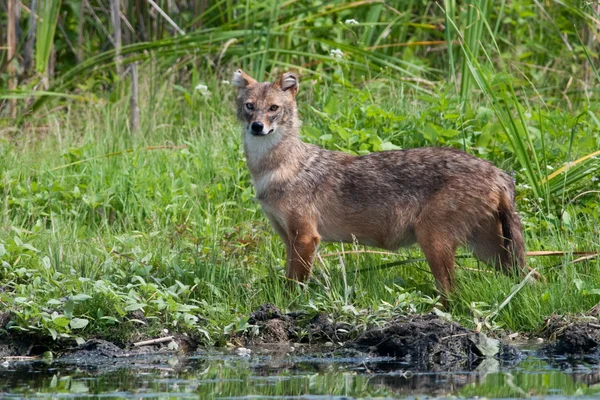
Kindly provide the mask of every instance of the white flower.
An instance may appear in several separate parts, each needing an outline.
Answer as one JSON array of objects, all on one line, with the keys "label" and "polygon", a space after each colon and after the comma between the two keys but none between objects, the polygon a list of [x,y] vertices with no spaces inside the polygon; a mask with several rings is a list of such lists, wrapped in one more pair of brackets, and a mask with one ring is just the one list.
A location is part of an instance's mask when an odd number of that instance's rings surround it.
[{"label": "white flower", "polygon": [[359,25],[359,22],[357,20],[353,19],[348,19],[346,20],[345,21],[345,25]]},{"label": "white flower", "polygon": [[339,49],[332,49],[330,52],[330,56],[337,58],[340,58],[344,56],[344,53]]},{"label": "white flower", "polygon": [[208,86],[203,84],[198,84],[195,88],[195,90],[201,91],[205,92],[208,91]]},{"label": "white flower", "polygon": [[554,170],[554,168],[552,166],[548,165],[545,167],[550,170]]},{"label": "white flower", "polygon": [[595,182],[600,180],[600,178],[599,178],[596,176],[595,176],[590,179],[592,180],[590,181]]},{"label": "white flower", "polygon": [[226,85],[230,85],[230,81],[226,80],[222,80],[222,81],[221,83]]}]

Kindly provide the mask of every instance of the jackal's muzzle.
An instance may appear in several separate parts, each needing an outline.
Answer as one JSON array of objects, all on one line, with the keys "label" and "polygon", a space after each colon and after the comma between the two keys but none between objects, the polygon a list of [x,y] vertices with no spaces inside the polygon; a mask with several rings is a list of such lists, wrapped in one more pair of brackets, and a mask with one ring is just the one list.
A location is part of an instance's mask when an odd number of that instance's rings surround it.
[{"label": "jackal's muzzle", "polygon": [[263,123],[256,121],[252,123],[250,127],[250,131],[253,136],[265,136],[272,133],[274,130],[273,128],[269,129],[266,129]]}]

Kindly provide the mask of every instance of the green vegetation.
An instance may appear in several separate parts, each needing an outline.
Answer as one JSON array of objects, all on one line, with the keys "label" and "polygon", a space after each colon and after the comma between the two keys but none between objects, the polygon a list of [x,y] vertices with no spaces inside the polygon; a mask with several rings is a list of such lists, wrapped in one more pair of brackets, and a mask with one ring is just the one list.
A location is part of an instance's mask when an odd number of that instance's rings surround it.
[{"label": "green vegetation", "polygon": [[[75,2],[57,2],[59,27],[54,34],[54,57],[40,40],[35,73],[21,72],[16,90],[0,90],[3,103],[0,148],[0,317],[2,333],[24,331],[43,336],[78,338],[97,336],[120,341],[159,334],[162,329],[185,332],[206,343],[225,343],[229,333],[247,329],[247,314],[268,301],[285,310],[325,311],[338,320],[365,327],[405,311],[430,311],[437,301],[432,278],[424,260],[383,268],[384,264],[423,257],[416,248],[402,250],[396,255],[367,253],[363,247],[332,244],[321,247],[313,278],[306,287],[288,283],[284,277],[284,250],[257,205],[241,147],[241,138],[233,110],[234,89],[225,82],[238,65],[260,80],[294,67],[302,73],[299,101],[304,139],[324,147],[357,153],[432,145],[460,147],[515,173],[528,250],[565,250],[564,256],[528,258],[547,281],[517,286],[522,279],[501,275],[467,257],[458,259],[458,291],[451,301],[451,316],[468,326],[531,332],[541,327],[549,315],[586,312],[600,301],[600,261],[596,258],[572,264],[575,251],[600,252],[598,224],[600,217],[600,108],[598,64],[600,17],[591,2],[499,2],[446,0],[442,6],[429,1],[332,3],[292,0],[282,9],[273,1],[239,3],[219,0],[194,16],[192,2],[177,1],[180,12],[171,16],[187,34],[175,36],[162,18],[130,6],[124,14],[136,29],[146,20],[146,35],[134,35],[120,50],[123,67],[138,62],[140,129],[131,126],[130,74],[115,75],[115,50],[102,51],[109,41],[110,17],[98,10],[97,20]],[[65,39],[78,30],[77,18],[84,14],[81,60]],[[8,101],[17,98],[18,119],[9,119]],[[55,76],[48,76],[44,63],[53,56]],[[37,31],[54,32],[47,19]],[[12,72],[7,67],[0,88]],[[38,83],[49,77],[46,91]]]}]

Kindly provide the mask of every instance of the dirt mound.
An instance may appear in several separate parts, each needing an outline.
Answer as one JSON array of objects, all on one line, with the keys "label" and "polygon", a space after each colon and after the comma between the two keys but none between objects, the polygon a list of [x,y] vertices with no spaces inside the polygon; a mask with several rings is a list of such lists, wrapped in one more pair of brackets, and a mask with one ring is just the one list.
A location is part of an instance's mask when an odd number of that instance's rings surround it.
[{"label": "dirt mound", "polygon": [[380,356],[390,356],[401,360],[418,369],[431,369],[435,366],[447,368],[453,365],[458,365],[468,368],[473,368],[485,357],[496,357],[502,359],[513,359],[519,356],[518,350],[495,339],[488,338],[484,334],[473,332],[457,324],[442,318],[434,314],[423,315],[401,317],[391,322],[384,328],[371,330],[364,333],[354,342],[354,346],[358,349],[376,354]]},{"label": "dirt mound", "polygon": [[600,357],[600,322],[597,317],[588,316],[576,317],[554,316],[547,321],[543,334],[552,342],[541,349],[545,353],[551,355],[574,356]]},{"label": "dirt mound", "polygon": [[304,312],[292,312],[284,314],[274,305],[268,303],[261,306],[249,316],[248,323],[254,327],[247,330],[233,339],[245,346],[252,346],[273,343],[304,342],[312,343],[333,342],[341,342],[348,339],[351,329],[347,324],[337,323],[330,318],[325,312],[312,316]]},{"label": "dirt mound", "polygon": [[420,369],[445,368],[454,365],[469,368],[475,367],[482,359],[494,357],[501,360],[518,360],[521,353],[513,347],[479,333],[473,332],[459,325],[433,314],[402,317],[390,322],[386,327],[367,331],[351,342],[347,340],[356,336],[354,328],[346,324],[336,323],[324,312],[311,317],[306,313],[298,312],[285,314],[272,304],[265,304],[251,314],[248,321],[251,327],[233,340],[244,346],[258,346],[271,343],[308,342],[314,344],[326,342],[340,343],[346,341],[345,348],[385,357],[393,357]]},{"label": "dirt mound", "polygon": [[129,355],[129,353],[110,342],[99,339],[92,339],[72,349],[67,350],[63,355],[64,356],[75,358],[108,358],[125,357]]}]

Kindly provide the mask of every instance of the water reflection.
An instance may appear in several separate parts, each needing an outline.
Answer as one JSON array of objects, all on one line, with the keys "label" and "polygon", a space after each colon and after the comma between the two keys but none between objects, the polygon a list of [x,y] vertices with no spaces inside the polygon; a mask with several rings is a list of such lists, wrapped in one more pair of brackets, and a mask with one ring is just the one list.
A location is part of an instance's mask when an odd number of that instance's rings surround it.
[{"label": "water reflection", "polygon": [[155,355],[132,359],[79,359],[48,362],[10,362],[0,367],[0,398],[7,398],[187,398],[292,397],[307,398],[340,398],[441,396],[522,398],[520,397],[553,396],[564,397],[600,394],[600,372],[596,364],[570,360],[548,360],[531,357],[514,366],[502,366],[492,359],[480,364],[473,371],[429,372],[413,372],[406,369],[406,365],[386,359],[297,357],[268,355],[244,357],[214,352],[186,358],[171,357]]}]

